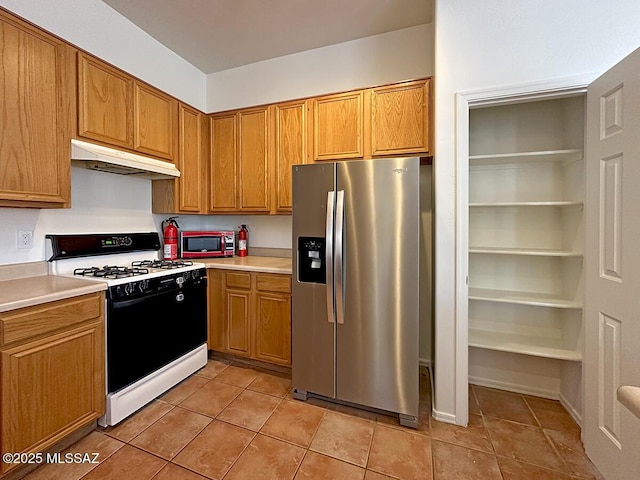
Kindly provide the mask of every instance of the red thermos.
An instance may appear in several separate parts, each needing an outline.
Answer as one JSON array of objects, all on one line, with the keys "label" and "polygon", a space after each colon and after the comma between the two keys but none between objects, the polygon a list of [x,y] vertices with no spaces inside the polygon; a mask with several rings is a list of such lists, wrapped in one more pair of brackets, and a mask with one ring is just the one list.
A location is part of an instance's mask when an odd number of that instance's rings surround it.
[{"label": "red thermos", "polygon": [[238,236],[238,256],[243,257],[247,256],[248,236],[248,231],[246,225],[242,224],[239,231]]}]

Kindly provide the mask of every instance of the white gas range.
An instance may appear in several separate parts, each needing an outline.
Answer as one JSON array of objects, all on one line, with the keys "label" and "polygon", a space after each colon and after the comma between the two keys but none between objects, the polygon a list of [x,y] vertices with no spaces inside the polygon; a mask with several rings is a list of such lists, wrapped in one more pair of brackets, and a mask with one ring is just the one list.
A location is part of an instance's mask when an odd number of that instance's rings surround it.
[{"label": "white gas range", "polygon": [[207,279],[204,265],[188,261],[165,261],[157,259],[160,243],[158,233],[144,233],[55,235],[46,235],[51,274],[77,277],[107,283],[105,318],[106,337],[106,414],[98,421],[103,426],[116,424],[205,365],[207,360]]}]

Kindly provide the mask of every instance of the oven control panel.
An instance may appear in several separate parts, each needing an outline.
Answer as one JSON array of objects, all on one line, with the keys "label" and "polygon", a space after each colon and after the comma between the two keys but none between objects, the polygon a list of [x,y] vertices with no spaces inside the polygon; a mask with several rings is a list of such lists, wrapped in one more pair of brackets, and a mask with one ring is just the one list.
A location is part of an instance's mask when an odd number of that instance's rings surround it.
[{"label": "oven control panel", "polygon": [[201,284],[207,282],[206,268],[199,268],[183,272],[168,273],[161,276],[136,280],[123,284],[111,286],[108,290],[109,299],[113,300],[132,299],[147,296],[166,291],[174,290],[178,290]]}]

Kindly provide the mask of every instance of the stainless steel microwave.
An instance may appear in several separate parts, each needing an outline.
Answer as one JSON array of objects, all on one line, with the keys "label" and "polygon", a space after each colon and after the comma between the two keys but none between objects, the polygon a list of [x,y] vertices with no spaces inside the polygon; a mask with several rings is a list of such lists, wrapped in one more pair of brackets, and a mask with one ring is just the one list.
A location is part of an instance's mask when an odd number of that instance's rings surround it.
[{"label": "stainless steel microwave", "polygon": [[186,259],[191,258],[224,257],[230,257],[234,255],[235,245],[235,231],[184,231],[180,233],[180,239],[181,257]]}]

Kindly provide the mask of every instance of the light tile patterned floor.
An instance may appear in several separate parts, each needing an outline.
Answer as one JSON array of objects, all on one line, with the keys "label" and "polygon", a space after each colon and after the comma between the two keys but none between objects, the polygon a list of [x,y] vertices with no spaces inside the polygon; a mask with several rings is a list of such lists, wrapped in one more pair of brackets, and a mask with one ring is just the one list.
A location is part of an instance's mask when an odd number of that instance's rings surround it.
[{"label": "light tile patterned floor", "polygon": [[430,387],[426,371],[421,372],[420,426],[417,430],[402,428],[396,418],[314,399],[304,402],[293,400],[289,378],[275,373],[210,359],[207,366],[117,426],[96,431],[67,450],[71,452],[100,452],[100,464],[44,465],[25,478],[29,480],[51,479],[62,480],[132,479],[139,480],[276,480],[280,479],[381,480],[393,478],[403,480],[591,480],[602,479],[584,454],[580,440],[580,430],[558,402],[478,387],[469,387],[470,421],[467,429],[438,422],[429,417]]}]

